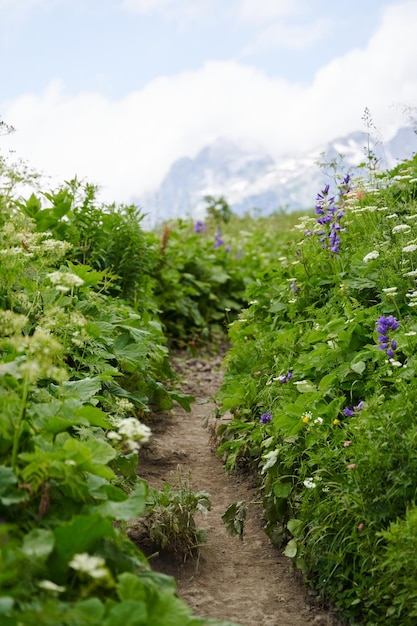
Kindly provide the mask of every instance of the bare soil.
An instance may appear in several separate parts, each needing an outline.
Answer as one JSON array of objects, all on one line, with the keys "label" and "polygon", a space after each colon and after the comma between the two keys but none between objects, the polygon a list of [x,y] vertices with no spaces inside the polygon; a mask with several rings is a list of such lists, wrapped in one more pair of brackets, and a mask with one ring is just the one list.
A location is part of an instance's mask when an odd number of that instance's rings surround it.
[{"label": "bare soil", "polygon": [[[151,442],[141,452],[138,473],[153,486],[159,488],[168,480],[173,486],[177,482],[179,465],[184,478],[191,472],[191,486],[196,491],[206,491],[210,494],[211,508],[207,515],[196,518],[198,527],[207,531],[207,543],[201,548],[198,558],[180,559],[161,553],[150,558],[152,568],[175,577],[178,582],[178,595],[192,607],[194,614],[205,617],[229,620],[245,626],[341,626],[334,613],[322,607],[313,591],[304,586],[290,560],[271,544],[262,527],[262,506],[257,500],[256,484],[250,476],[226,474],[221,459],[215,452],[213,441],[214,407],[212,398],[221,384],[221,356],[207,359],[177,357],[173,359],[174,366],[180,373],[184,381],[183,390],[197,397],[190,414],[179,407],[161,418],[154,428]],[[240,500],[250,502],[242,540],[228,536],[221,517],[230,504]]]}]

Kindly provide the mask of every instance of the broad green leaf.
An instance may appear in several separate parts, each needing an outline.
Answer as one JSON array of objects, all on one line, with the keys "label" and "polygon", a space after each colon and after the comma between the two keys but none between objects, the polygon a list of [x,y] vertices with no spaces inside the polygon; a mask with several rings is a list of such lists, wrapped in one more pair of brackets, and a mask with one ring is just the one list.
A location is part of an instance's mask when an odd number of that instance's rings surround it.
[{"label": "broad green leaf", "polygon": [[54,535],[52,531],[47,529],[35,528],[24,537],[22,549],[23,551],[28,557],[40,560],[45,560],[53,550],[54,546]]},{"label": "broad green leaf", "polygon": [[63,394],[66,396],[75,396],[82,402],[86,402],[88,401],[101,390],[102,383],[101,378],[97,377],[91,378],[87,377],[82,380],[76,381],[66,381],[62,383]]},{"label": "broad green leaf", "polygon": [[103,621],[103,626],[150,626],[154,624],[150,621],[148,619],[147,605],[143,602],[131,600],[127,600],[112,607],[107,618]]},{"label": "broad green leaf", "polygon": [[290,519],[287,523],[287,527],[291,534],[296,538],[300,537],[303,528],[303,524],[302,520],[297,519],[293,518],[294,519]]},{"label": "broad green leaf", "polygon": [[128,572],[124,572],[118,576],[118,581],[116,588],[120,601],[131,600],[138,600],[142,601],[145,600],[146,594],[146,589],[142,580],[138,576]]},{"label": "broad green leaf", "polygon": [[68,563],[75,554],[93,551],[97,543],[105,537],[114,537],[116,532],[111,521],[94,512],[89,515],[79,515],[74,517],[70,522],[62,523],[54,529],[55,541],[55,549],[48,562],[52,573],[59,575],[63,574],[67,567]]},{"label": "broad green leaf", "polygon": [[105,608],[102,602],[97,598],[89,598],[79,602],[68,611],[68,622],[78,626],[96,626],[102,622],[105,614]]},{"label": "broad green leaf", "polygon": [[103,517],[107,516],[120,521],[127,521],[136,518],[145,511],[146,504],[147,486],[145,481],[141,481],[136,487],[133,493],[123,502],[109,500],[93,509],[99,512]]},{"label": "broad green leaf", "polygon": [[0,495],[6,493],[9,487],[17,484],[17,478],[14,473],[13,469],[8,467],[0,466]]},{"label": "broad green leaf", "polygon": [[195,400],[194,396],[174,391],[169,391],[169,394],[173,400],[177,402],[187,413],[191,412],[191,406],[190,406]]},{"label": "broad green leaf", "polygon": [[290,558],[292,558],[296,557],[298,549],[297,541],[294,537],[287,544],[284,551],[284,555]]},{"label": "broad green leaf", "polygon": [[290,482],[284,482],[280,481],[274,483],[273,488],[274,493],[277,498],[287,498],[291,491],[292,487],[292,483]]},{"label": "broad green leaf", "polygon": [[4,596],[0,597],[0,615],[3,615],[9,613],[13,608],[14,603],[14,599],[12,597],[8,596]]},{"label": "broad green leaf", "polygon": [[359,374],[361,374],[365,371],[366,367],[366,363],[363,361],[359,361],[357,362],[352,362],[350,365],[351,369],[355,372]]},{"label": "broad green leaf", "polygon": [[109,415],[103,411],[95,407],[88,405],[84,405],[74,411],[74,414],[86,419],[91,426],[97,426],[102,428],[107,429],[111,426],[111,421]]}]

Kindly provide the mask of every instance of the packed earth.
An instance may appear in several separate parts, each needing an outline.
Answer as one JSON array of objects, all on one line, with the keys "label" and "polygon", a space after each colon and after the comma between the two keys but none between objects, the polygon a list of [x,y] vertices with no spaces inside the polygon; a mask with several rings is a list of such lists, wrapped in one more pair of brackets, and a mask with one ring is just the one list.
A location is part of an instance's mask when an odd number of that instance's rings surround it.
[{"label": "packed earth", "polygon": [[[177,407],[170,415],[162,416],[158,426],[153,425],[153,438],[142,451],[138,473],[154,487],[161,488],[164,482],[175,483],[179,474],[185,477],[190,474],[192,490],[209,492],[212,509],[196,519],[198,527],[206,530],[207,540],[197,556],[185,558],[162,551],[151,556],[150,561],[152,568],[175,577],[178,582],[178,595],[191,606],[195,614],[206,617],[229,620],[245,626],[340,626],[339,622],[332,611],[322,607],[314,591],[304,586],[290,560],[272,545],[262,528],[262,507],[257,495],[255,479],[245,474],[226,475],[221,458],[216,454],[215,435],[217,421],[213,397],[221,383],[221,356],[208,359],[186,358],[176,357],[173,364],[183,379],[185,391],[196,396],[190,414]],[[229,505],[237,501],[246,501],[249,505],[242,539],[228,535],[221,517]]]}]

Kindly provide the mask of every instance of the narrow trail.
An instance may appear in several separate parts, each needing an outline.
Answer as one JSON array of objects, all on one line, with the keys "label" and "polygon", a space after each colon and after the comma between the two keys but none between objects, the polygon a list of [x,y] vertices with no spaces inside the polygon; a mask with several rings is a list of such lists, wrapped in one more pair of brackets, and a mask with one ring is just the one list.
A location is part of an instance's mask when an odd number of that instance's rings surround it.
[{"label": "narrow trail", "polygon": [[[191,606],[196,615],[234,621],[244,626],[340,626],[334,615],[322,609],[309,590],[304,587],[292,569],[291,562],[272,546],[262,528],[262,505],[256,504],[256,490],[250,478],[225,474],[221,459],[214,452],[209,429],[204,427],[204,422],[213,412],[214,406],[210,399],[221,385],[220,356],[210,360],[174,358],[174,365],[183,377],[185,390],[197,397],[190,414],[177,407],[172,415],[161,418],[161,422],[154,427],[152,440],[140,457],[139,474],[155,487],[161,487],[165,480],[176,485],[179,465],[184,478],[191,472],[191,486],[196,491],[208,491],[212,507],[206,516],[196,515],[197,526],[207,531],[207,543],[202,547],[199,560],[188,558],[185,563],[157,556],[150,559],[152,568],[173,576],[178,579],[178,595]],[[228,536],[221,517],[230,504],[238,500],[255,501],[249,507],[243,539]]]}]

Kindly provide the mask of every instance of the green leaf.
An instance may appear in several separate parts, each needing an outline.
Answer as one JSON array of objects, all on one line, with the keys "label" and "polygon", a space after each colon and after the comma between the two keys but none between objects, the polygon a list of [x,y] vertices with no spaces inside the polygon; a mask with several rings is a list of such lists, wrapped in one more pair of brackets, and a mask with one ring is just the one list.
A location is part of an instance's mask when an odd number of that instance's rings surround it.
[{"label": "green leaf", "polygon": [[277,498],[287,498],[291,491],[292,487],[292,483],[290,482],[283,482],[279,481],[279,482],[274,483],[273,489],[274,493]]},{"label": "green leaf", "polygon": [[105,610],[103,603],[97,598],[89,598],[79,602],[68,611],[68,623],[85,626],[96,626],[103,621]]},{"label": "green leaf", "polygon": [[87,377],[82,380],[76,381],[66,381],[62,383],[63,392],[65,396],[75,396],[82,402],[87,402],[101,390],[102,383],[101,378],[97,377],[92,378]]},{"label": "green leaf", "polygon": [[288,558],[292,558],[296,557],[298,549],[297,540],[293,537],[287,544],[284,551],[284,555],[288,557]]},{"label": "green leaf", "polygon": [[303,524],[302,520],[297,519],[293,518],[294,519],[290,519],[287,523],[287,527],[293,536],[293,537],[297,538],[301,536],[303,529]]},{"label": "green leaf", "polygon": [[11,597],[7,596],[4,596],[0,597],[0,615],[3,615],[9,613],[13,608],[14,603],[14,599]]},{"label": "green leaf", "polygon": [[10,486],[17,484],[17,478],[14,473],[13,469],[8,467],[0,466],[0,495],[6,493],[6,492]]},{"label": "green leaf", "polygon": [[244,501],[238,501],[230,505],[222,516],[222,519],[226,527],[228,534],[232,536],[239,536],[240,539],[243,539],[244,523],[246,519],[248,504]]},{"label": "green leaf", "polygon": [[118,578],[118,582],[116,588],[120,601],[131,600],[144,600],[146,596],[146,589],[142,580],[137,576],[128,572],[121,573]]},{"label": "green leaf", "polygon": [[144,602],[130,600],[126,600],[120,604],[116,605],[111,609],[107,619],[103,622],[103,626],[143,626],[141,625],[151,626],[152,622],[148,621],[148,615],[147,608]]},{"label": "green leaf", "polygon": [[366,363],[363,361],[360,361],[356,362],[351,362],[350,366],[353,371],[359,374],[361,374],[365,371],[366,367]]},{"label": "green leaf", "polygon": [[24,537],[22,549],[27,556],[39,560],[45,560],[53,550],[55,540],[53,532],[47,529],[35,528]]},{"label": "green leaf", "polygon": [[196,401],[194,396],[174,391],[169,391],[169,394],[173,400],[177,402],[187,413],[191,412],[191,404]]},{"label": "green leaf", "polygon": [[97,426],[102,428],[107,429],[111,426],[111,421],[109,415],[103,411],[97,408],[90,405],[84,405],[74,411],[74,414],[86,419],[91,426]]},{"label": "green leaf", "polygon": [[93,551],[97,543],[105,537],[114,537],[116,532],[110,519],[100,517],[102,516],[95,512],[87,516],[81,515],[75,516],[70,522],[64,523],[54,529],[55,541],[55,549],[48,562],[52,573],[56,575],[63,574],[67,567],[68,563],[75,554]]},{"label": "green leaf", "polygon": [[146,506],[147,486],[146,481],[141,481],[136,487],[132,494],[130,494],[124,502],[108,500],[99,506],[95,506],[93,510],[97,511],[104,517],[109,517],[121,521],[128,521],[138,517],[138,516],[144,512]]}]

